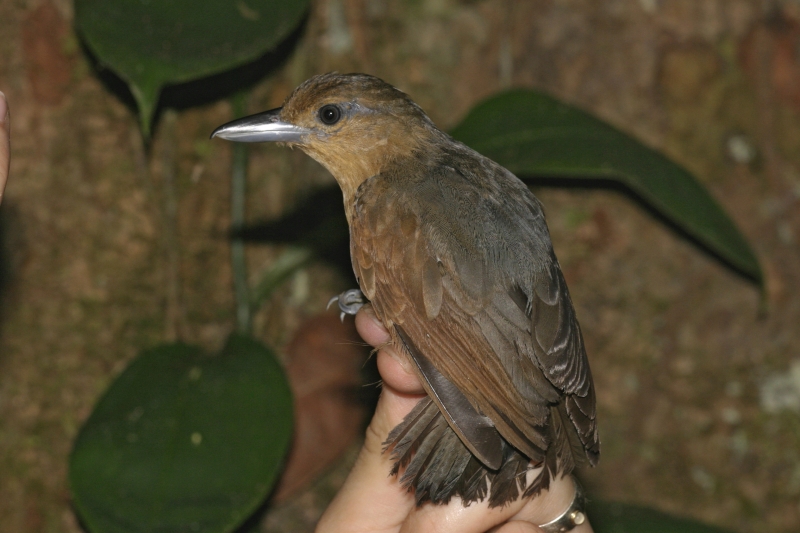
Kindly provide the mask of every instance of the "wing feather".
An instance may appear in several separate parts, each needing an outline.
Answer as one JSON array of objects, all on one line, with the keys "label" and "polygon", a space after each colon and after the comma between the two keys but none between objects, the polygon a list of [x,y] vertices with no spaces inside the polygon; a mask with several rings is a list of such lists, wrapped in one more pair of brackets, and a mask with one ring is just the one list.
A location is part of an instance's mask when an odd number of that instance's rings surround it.
[{"label": "wing feather", "polygon": [[[503,168],[482,157],[466,169],[445,165],[425,166],[427,175],[409,175],[388,171],[363,182],[356,197],[351,225],[353,267],[362,287],[398,346],[411,346],[466,398],[474,412],[489,418],[503,438],[534,461],[541,461],[555,437],[559,451],[573,447],[563,434],[568,424],[593,464],[599,451],[595,415],[595,397],[582,338],[565,282],[554,255],[540,204],[520,181]],[[466,432],[457,429],[459,420],[447,420],[463,440]],[[407,337],[405,343],[396,331]]]}]

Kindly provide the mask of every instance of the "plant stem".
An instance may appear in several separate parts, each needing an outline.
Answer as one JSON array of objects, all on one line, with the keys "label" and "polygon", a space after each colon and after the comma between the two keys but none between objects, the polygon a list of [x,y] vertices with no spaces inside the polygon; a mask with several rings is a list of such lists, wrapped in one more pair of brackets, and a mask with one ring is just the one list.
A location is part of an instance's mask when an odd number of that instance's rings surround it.
[{"label": "plant stem", "polygon": [[[237,332],[244,334],[250,334],[252,322],[249,295],[246,260],[243,239],[233,236],[231,244],[231,255],[236,311]],[[247,145],[243,143],[233,143],[231,191],[231,228],[235,232],[244,227],[245,213],[248,155]],[[232,99],[233,114],[237,118],[245,115],[247,99],[245,93],[237,93]]]},{"label": "plant stem", "polygon": [[166,261],[166,326],[165,335],[167,340],[173,342],[182,338],[184,331],[184,319],[181,292],[180,265],[180,242],[178,234],[178,203],[176,181],[176,133],[177,111],[170,109],[166,109],[163,115],[162,168],[163,206],[163,226]]}]

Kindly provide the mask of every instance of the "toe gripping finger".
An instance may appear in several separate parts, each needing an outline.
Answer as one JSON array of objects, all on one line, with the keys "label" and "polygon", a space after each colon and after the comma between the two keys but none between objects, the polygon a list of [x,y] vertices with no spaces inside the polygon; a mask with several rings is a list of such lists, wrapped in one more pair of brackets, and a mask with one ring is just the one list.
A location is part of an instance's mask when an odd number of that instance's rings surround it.
[{"label": "toe gripping finger", "polygon": [[349,289],[334,297],[329,301],[328,306],[329,307],[336,301],[340,310],[340,320],[344,320],[345,315],[355,316],[360,309],[367,301],[360,289]]}]

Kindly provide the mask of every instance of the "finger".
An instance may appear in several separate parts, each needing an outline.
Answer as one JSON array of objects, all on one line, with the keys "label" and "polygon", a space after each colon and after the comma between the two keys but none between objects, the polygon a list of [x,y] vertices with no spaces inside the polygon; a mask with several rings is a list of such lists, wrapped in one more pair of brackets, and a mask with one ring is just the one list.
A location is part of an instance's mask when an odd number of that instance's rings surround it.
[{"label": "finger", "polygon": [[483,533],[507,522],[523,509],[527,500],[520,499],[503,506],[490,508],[487,501],[475,502],[465,507],[459,498],[454,498],[446,505],[433,505],[428,503],[414,509],[403,524],[400,533],[426,533],[430,532],[443,533]]},{"label": "finger", "polygon": [[410,363],[406,357],[397,353],[394,349],[390,348],[380,349],[377,358],[377,367],[384,384],[401,393],[412,395],[423,395],[424,391],[421,381],[411,367]]},{"label": "finger", "polygon": [[373,418],[367,431],[364,445],[354,466],[346,481],[317,525],[317,533],[360,532],[397,532],[414,504],[413,496],[398,483],[397,476],[389,476],[393,463],[389,454],[384,454],[382,448],[390,430],[397,425],[419,399],[394,391],[390,387],[384,386]]},{"label": "finger", "polygon": [[356,315],[355,320],[356,328],[359,334],[366,342],[374,347],[379,347],[387,343],[391,340],[388,332],[375,314],[371,304],[365,304]]},{"label": "finger", "polygon": [[514,520],[507,523],[492,531],[492,533],[543,533],[542,529],[535,525],[525,521]]},{"label": "finger", "polygon": [[0,90],[0,203],[2,203],[3,193],[9,172],[10,162],[10,115],[7,101],[4,94]]},{"label": "finger", "polygon": [[[358,458],[345,483],[324,514],[317,526],[317,533],[356,532],[360,531],[396,533],[414,504],[413,496],[398,483],[397,477],[389,475],[394,463],[388,454],[383,454],[383,444],[392,428],[398,424],[419,400],[420,396],[405,393],[408,383],[413,377],[400,362],[400,356],[389,346],[390,336],[373,312],[371,306],[365,305],[356,316],[356,328],[364,340],[375,347],[383,346],[378,355],[378,366],[384,380],[382,391],[374,416],[367,430],[365,441]],[[397,389],[392,385],[400,385],[402,389]]]},{"label": "finger", "polygon": [[[559,477],[551,481],[549,489],[536,497],[529,500],[525,505],[511,520],[536,524],[545,524],[562,515],[571,505],[576,495],[577,488],[573,476],[567,476]],[[593,533],[591,526],[587,519],[584,523],[573,528],[570,533]]]},{"label": "finger", "polygon": [[[435,531],[439,533],[457,532],[462,533],[480,533],[498,528],[504,532],[506,523],[520,522],[513,525],[511,530],[541,532],[540,528],[524,526],[524,523],[534,526],[547,523],[559,516],[570,506],[575,494],[575,487],[571,475],[552,480],[548,489],[531,498],[523,498],[502,507],[489,508],[487,501],[478,502],[464,507],[459,499],[443,506],[425,505],[414,510],[403,525],[401,532],[420,532]],[[574,533],[591,533],[591,527],[587,522],[571,530]],[[539,473],[540,469],[533,469],[528,474],[529,482]]]},{"label": "finger", "polygon": [[389,334],[375,315],[370,305],[365,305],[356,316],[355,322],[358,333],[366,342],[379,349],[377,360],[377,366],[384,384],[399,392],[411,395],[423,394],[424,390],[412,363],[406,355],[397,351],[391,344],[391,339]]}]

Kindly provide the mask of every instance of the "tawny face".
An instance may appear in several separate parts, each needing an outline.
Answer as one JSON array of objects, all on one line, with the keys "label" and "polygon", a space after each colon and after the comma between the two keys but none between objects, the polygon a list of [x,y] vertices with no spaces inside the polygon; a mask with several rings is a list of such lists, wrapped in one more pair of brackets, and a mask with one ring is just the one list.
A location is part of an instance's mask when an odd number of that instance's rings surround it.
[{"label": "tawny face", "polygon": [[300,148],[328,169],[338,181],[346,197],[350,197],[364,180],[378,173],[395,158],[408,156],[438,132],[424,112],[403,93],[379,79],[368,75],[350,75],[326,74],[311,78],[298,87],[289,97],[282,108],[234,121],[217,129],[213,135],[240,141],[276,141]]}]

